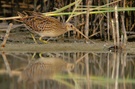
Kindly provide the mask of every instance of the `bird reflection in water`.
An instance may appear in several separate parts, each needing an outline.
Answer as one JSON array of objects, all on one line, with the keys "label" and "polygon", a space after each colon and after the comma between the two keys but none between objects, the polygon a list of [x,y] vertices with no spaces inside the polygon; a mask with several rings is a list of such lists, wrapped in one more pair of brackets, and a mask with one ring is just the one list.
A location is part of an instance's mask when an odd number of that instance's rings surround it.
[{"label": "bird reflection in water", "polygon": [[35,83],[41,80],[49,79],[53,79],[55,76],[56,75],[63,71],[65,71],[69,72],[74,69],[74,65],[72,63],[68,63],[65,61],[59,58],[45,58],[41,57],[40,59],[33,62],[28,65],[22,72],[18,80],[18,82],[24,81],[27,82],[31,82]]}]

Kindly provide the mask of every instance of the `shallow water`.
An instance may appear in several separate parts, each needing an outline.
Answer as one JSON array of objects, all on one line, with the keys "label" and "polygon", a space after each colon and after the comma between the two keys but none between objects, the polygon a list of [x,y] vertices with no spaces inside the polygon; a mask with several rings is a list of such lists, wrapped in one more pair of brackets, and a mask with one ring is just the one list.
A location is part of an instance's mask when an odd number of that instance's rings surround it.
[{"label": "shallow water", "polygon": [[18,51],[20,52],[1,52],[0,59],[0,86],[4,89],[128,89],[134,89],[135,87],[135,76],[134,72],[135,66],[135,54],[133,53],[121,52],[110,52],[102,53],[97,51],[89,52],[68,52],[64,51],[54,52],[24,52]]},{"label": "shallow water", "polygon": [[[109,42],[109,46],[105,47],[106,42],[101,42],[97,41],[95,45],[90,43],[86,44],[84,40],[72,39],[72,36],[70,40],[57,39],[57,41],[55,41],[56,39],[49,41],[51,43],[45,44],[40,43],[42,42],[37,42],[40,44],[35,44],[29,32],[28,31],[21,28],[22,29],[12,30],[6,44],[6,48],[0,48],[0,89],[134,89],[135,87],[135,76],[134,72],[135,68],[135,51],[134,43],[128,44],[127,49],[119,52],[111,52],[106,49],[107,48],[112,45],[114,44]],[[0,40],[0,44],[1,43],[5,34],[6,33],[1,33],[0,35],[2,39]],[[36,39],[37,41],[38,37],[36,35]]]}]

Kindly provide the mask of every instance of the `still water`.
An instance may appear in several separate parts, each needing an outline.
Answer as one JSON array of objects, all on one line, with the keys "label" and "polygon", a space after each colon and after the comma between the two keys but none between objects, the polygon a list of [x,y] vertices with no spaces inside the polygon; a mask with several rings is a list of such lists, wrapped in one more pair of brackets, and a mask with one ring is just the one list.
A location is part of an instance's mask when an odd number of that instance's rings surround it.
[{"label": "still water", "polygon": [[0,89],[134,89],[135,87],[135,58],[135,54],[133,53],[121,52],[106,52],[102,53],[98,52],[40,52],[8,52],[1,52],[0,57]]}]

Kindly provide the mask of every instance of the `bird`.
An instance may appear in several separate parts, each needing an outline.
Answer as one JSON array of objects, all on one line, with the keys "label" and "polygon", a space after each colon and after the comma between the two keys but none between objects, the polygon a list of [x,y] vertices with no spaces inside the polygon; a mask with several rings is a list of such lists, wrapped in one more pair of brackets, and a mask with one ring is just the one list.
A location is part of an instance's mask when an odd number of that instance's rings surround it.
[{"label": "bird", "polygon": [[44,58],[46,57],[42,57],[40,58],[36,60],[35,60],[26,66],[26,68],[24,68],[24,69],[21,73],[18,79],[18,82],[24,81],[27,82],[37,82],[41,80],[50,79],[56,78],[55,77],[55,75],[60,74],[60,72],[64,71],[69,73],[70,72],[74,69],[74,64],[72,63],[67,62],[60,58],[54,57],[48,57]]},{"label": "bird", "polygon": [[73,25],[71,23],[65,22],[61,22],[57,19],[53,17],[47,16],[45,16],[41,13],[32,11],[24,12],[24,10],[21,14],[21,12],[17,12],[17,13],[20,17],[19,21],[20,20],[23,24],[24,23],[27,29],[34,33],[38,34],[40,36],[39,39],[41,41],[45,43],[46,43],[48,42],[42,39],[44,37],[56,37],[61,35],[69,31],[73,30],[77,32],[83,36],[88,40],[90,39],[86,36]]}]

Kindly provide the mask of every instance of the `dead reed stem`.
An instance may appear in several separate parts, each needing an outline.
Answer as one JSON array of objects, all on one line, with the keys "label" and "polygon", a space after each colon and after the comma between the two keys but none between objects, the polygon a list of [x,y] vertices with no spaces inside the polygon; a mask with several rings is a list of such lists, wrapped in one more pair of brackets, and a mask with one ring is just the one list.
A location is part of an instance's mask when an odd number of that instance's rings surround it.
[{"label": "dead reed stem", "polygon": [[112,25],[113,35],[112,33],[113,36],[114,44],[116,47],[116,33],[114,25],[114,22],[112,18],[111,23],[112,21]]},{"label": "dead reed stem", "polygon": [[90,10],[89,6],[91,3],[90,2],[92,1],[88,0],[86,2],[86,3],[88,7],[87,7],[86,20],[85,30],[85,34],[88,38],[89,30],[89,8]]},{"label": "dead reed stem", "polygon": [[86,3],[88,7],[87,8],[86,19],[85,30],[85,34],[88,38],[89,26],[89,12],[90,6],[89,8],[90,2],[91,1],[87,0]]},{"label": "dead reed stem", "polygon": [[120,41],[119,30],[119,26],[118,17],[118,13],[117,4],[115,7],[115,14],[116,26],[116,35],[117,43],[118,49],[120,45]]},{"label": "dead reed stem", "polygon": [[122,22],[122,30],[124,38],[125,39],[121,39],[124,41],[122,41],[124,45],[125,46],[126,46],[127,40],[127,36],[125,27],[124,20],[124,16],[123,15],[121,16]]},{"label": "dead reed stem", "polygon": [[[110,39],[110,24],[109,26],[110,21],[109,12],[107,14],[107,30],[108,38],[108,42]],[[107,0],[107,4],[109,4],[109,1],[111,0]],[[106,6],[109,8],[109,5]]]},{"label": "dead reed stem", "polygon": [[13,25],[14,24],[10,23],[7,30],[6,29],[6,33],[3,41],[1,45],[1,47],[5,47],[6,42],[9,36],[11,29]]}]

